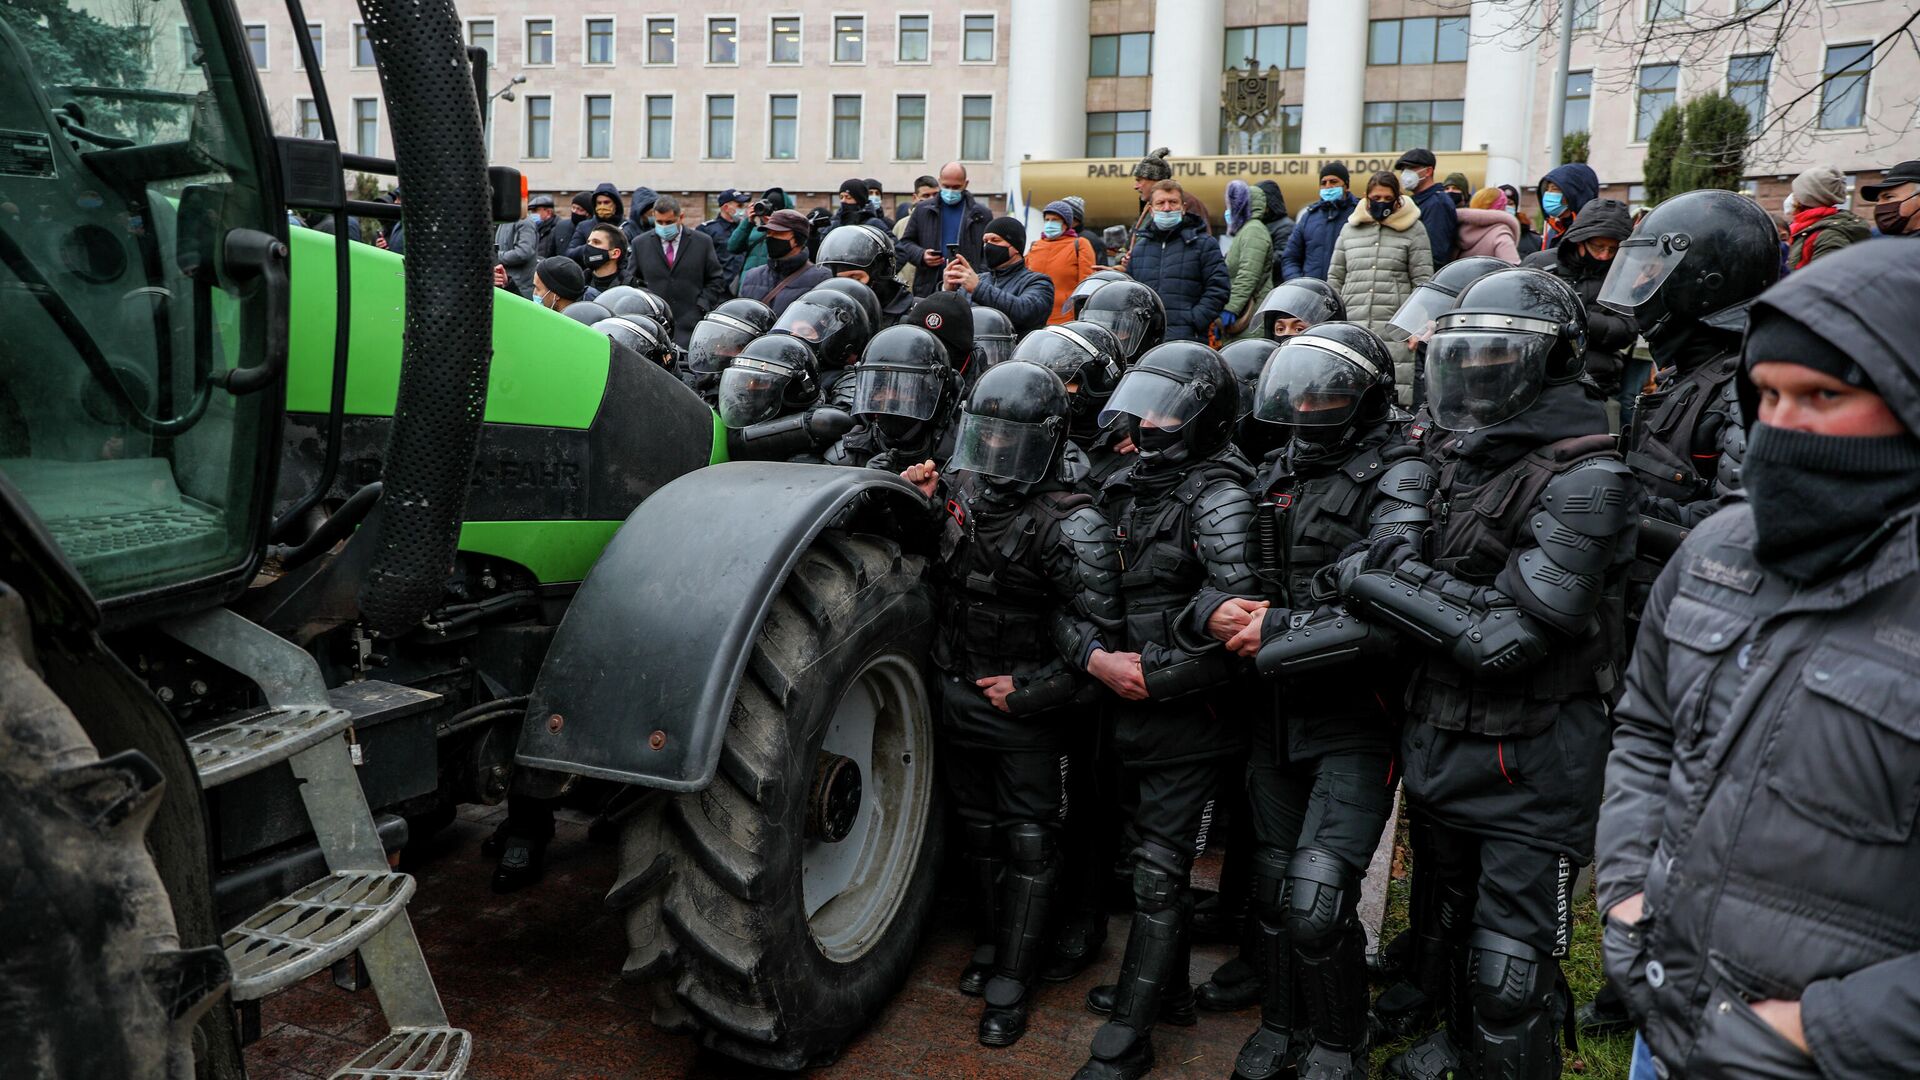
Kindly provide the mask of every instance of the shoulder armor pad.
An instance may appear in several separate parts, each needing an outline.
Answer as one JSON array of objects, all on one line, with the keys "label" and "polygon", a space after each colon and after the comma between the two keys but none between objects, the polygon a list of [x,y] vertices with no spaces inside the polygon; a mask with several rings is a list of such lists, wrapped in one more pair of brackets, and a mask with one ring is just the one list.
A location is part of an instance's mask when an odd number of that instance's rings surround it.
[{"label": "shoulder armor pad", "polygon": [[1075,509],[1061,520],[1060,527],[1062,536],[1077,547],[1085,545],[1104,549],[1107,555],[1114,560],[1114,568],[1118,569],[1118,558],[1113,529],[1104,516],[1090,506],[1082,506]]},{"label": "shoulder armor pad", "polygon": [[1616,457],[1596,457],[1550,479],[1541,495],[1541,507],[1569,529],[1588,537],[1611,538],[1629,525],[1637,511],[1639,493],[1629,468]]},{"label": "shoulder armor pad", "polygon": [[1203,489],[1193,504],[1193,526],[1196,533],[1209,534],[1233,533],[1236,539],[1244,535],[1255,513],[1255,500],[1242,483],[1231,479],[1221,478]]},{"label": "shoulder armor pad", "polygon": [[1238,595],[1256,595],[1259,587],[1251,555],[1252,532],[1256,515],[1255,500],[1238,481],[1223,479],[1205,489],[1195,503],[1190,536],[1207,569],[1208,578],[1216,588]]},{"label": "shoulder armor pad", "polygon": [[[1598,607],[1601,591],[1600,575],[1577,572],[1559,564],[1548,555],[1545,548],[1537,548],[1522,553],[1518,560],[1519,577],[1527,589],[1541,605],[1549,611],[1568,620],[1580,620],[1591,614]],[[1603,545],[1610,553],[1612,545]]]},{"label": "shoulder armor pad", "polygon": [[1377,487],[1380,493],[1403,502],[1426,505],[1438,486],[1438,473],[1427,460],[1418,456],[1407,456],[1392,464],[1378,480]]}]

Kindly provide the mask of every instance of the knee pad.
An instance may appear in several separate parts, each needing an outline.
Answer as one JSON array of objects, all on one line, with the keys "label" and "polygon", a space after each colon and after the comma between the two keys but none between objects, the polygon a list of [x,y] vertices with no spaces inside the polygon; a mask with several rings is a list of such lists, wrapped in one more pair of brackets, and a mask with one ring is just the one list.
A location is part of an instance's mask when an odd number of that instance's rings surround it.
[{"label": "knee pad", "polygon": [[996,852],[996,828],[989,822],[968,820],[964,822],[964,843],[967,855],[971,858],[992,858]]},{"label": "knee pad", "polygon": [[1147,840],[1132,852],[1133,872],[1133,894],[1137,911],[1146,914],[1156,914],[1170,909],[1187,884],[1189,865],[1181,855]]},{"label": "knee pad", "polygon": [[1263,846],[1255,849],[1252,857],[1253,893],[1257,914],[1268,924],[1276,927],[1285,920],[1284,893],[1286,876],[1291,857],[1289,852],[1275,847]]},{"label": "knee pad", "polygon": [[1017,869],[1026,873],[1036,873],[1053,861],[1056,847],[1053,830],[1037,823],[1023,822],[1008,827],[1006,831],[1007,852],[1011,863]]},{"label": "knee pad", "polygon": [[1467,980],[1475,1012],[1488,1021],[1499,1023],[1520,1020],[1547,1007],[1557,984],[1557,969],[1551,957],[1522,941],[1479,927],[1468,940]]},{"label": "knee pad", "polygon": [[1329,940],[1352,922],[1358,899],[1357,874],[1331,853],[1323,850],[1304,848],[1295,852],[1287,873],[1286,919],[1290,936],[1296,946],[1309,948]]}]

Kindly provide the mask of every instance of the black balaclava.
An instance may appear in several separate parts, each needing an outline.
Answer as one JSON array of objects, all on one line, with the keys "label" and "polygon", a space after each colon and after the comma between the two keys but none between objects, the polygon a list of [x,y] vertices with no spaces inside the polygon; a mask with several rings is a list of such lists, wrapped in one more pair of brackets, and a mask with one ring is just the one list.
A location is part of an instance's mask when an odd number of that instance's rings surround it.
[{"label": "black balaclava", "polygon": [[1657,337],[1648,337],[1649,352],[1657,370],[1677,367],[1681,373],[1686,373],[1715,358],[1740,349],[1741,340],[1740,333],[1719,329],[1694,319],[1668,318]]}]

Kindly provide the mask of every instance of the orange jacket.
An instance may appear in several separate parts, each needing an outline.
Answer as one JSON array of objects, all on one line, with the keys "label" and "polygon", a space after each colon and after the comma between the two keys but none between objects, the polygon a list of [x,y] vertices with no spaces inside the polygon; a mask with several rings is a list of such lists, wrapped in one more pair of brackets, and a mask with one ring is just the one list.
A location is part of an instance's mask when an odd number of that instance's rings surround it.
[{"label": "orange jacket", "polygon": [[1073,316],[1070,300],[1073,290],[1095,270],[1094,254],[1090,243],[1084,237],[1063,237],[1055,239],[1039,238],[1032,243],[1025,257],[1029,268],[1050,278],[1053,284],[1055,302],[1047,323],[1056,324],[1072,321]]}]

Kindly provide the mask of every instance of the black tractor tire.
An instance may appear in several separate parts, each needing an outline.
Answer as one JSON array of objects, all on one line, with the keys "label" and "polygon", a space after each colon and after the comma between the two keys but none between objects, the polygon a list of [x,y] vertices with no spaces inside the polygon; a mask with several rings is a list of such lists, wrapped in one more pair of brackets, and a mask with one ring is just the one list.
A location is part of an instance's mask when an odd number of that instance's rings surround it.
[{"label": "black tractor tire", "polygon": [[[706,790],[652,800],[622,823],[619,879],[609,899],[628,904],[626,978],[656,986],[654,1023],[691,1034],[708,1049],[762,1067],[792,1071],[833,1061],[846,1041],[875,1017],[906,979],[933,902],[942,844],[942,817],[931,757],[931,695],[923,677],[933,623],[922,561],[882,537],[829,532],[814,540],[777,597],[753,650],[733,706],[716,777]],[[812,932],[803,902],[802,856],[816,760],[842,697],[876,663],[911,672],[925,733],[923,824],[902,833],[913,838],[911,867],[903,855],[891,867],[897,900],[863,952],[842,962],[826,954]]]},{"label": "black tractor tire", "polygon": [[49,689],[35,663],[30,628],[19,595],[0,583],[0,931],[0,1076],[36,1080],[89,1076],[190,1080],[194,1076],[193,1024],[228,982],[228,964],[218,946],[181,950],[173,910],[144,837],[164,792],[162,773],[144,754],[130,749],[102,759],[68,706]]}]

